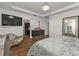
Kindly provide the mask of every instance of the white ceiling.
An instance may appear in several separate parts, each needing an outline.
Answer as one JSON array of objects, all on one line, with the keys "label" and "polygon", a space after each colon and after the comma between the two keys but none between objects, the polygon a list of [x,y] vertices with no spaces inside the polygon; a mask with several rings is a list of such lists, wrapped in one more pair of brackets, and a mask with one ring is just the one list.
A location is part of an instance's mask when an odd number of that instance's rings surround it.
[{"label": "white ceiling", "polygon": [[[45,2],[0,2],[0,8],[2,8],[15,11],[14,7],[13,9],[12,6],[20,9],[24,9],[20,12],[24,12],[37,15],[41,16],[50,14],[57,11],[58,10],[59,10],[72,5],[74,6],[74,5],[78,3],[76,2],[48,2],[49,7],[50,5],[50,10],[46,11],[43,11],[41,8],[44,3]],[[17,11],[19,11],[18,9]]]}]

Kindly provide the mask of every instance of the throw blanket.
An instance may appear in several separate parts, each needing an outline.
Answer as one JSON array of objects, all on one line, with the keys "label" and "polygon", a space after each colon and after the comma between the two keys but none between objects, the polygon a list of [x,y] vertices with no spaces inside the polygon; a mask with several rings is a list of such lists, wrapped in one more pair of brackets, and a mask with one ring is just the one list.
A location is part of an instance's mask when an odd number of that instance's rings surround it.
[{"label": "throw blanket", "polygon": [[28,56],[79,56],[79,39],[77,38],[71,37],[61,36],[63,37],[59,37],[49,38],[36,42],[31,48],[28,53]]}]

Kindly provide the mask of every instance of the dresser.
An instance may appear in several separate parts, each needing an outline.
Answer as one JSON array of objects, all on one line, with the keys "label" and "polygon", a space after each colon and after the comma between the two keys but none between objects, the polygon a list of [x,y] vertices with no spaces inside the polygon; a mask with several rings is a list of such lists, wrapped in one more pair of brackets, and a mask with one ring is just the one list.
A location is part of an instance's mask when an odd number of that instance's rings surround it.
[{"label": "dresser", "polygon": [[34,37],[44,35],[45,30],[32,30],[32,37]]}]

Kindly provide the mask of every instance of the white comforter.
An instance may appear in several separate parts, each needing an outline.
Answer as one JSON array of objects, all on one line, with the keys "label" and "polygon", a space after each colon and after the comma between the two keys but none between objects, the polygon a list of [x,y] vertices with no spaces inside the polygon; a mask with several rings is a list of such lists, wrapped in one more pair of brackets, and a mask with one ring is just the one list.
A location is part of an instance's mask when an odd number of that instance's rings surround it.
[{"label": "white comforter", "polygon": [[79,56],[79,39],[78,38],[70,37],[62,36],[64,37],[59,37],[49,38],[36,42],[31,48],[28,53],[28,56]]},{"label": "white comforter", "polygon": [[0,56],[4,56],[4,48],[6,37],[6,35],[0,35]]}]

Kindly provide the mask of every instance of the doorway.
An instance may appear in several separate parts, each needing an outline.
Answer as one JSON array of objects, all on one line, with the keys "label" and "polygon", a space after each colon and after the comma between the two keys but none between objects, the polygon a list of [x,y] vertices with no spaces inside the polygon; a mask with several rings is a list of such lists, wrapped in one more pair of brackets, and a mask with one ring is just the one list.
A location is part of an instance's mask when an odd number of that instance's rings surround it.
[{"label": "doorway", "polygon": [[30,37],[30,22],[24,22],[24,36]]}]

